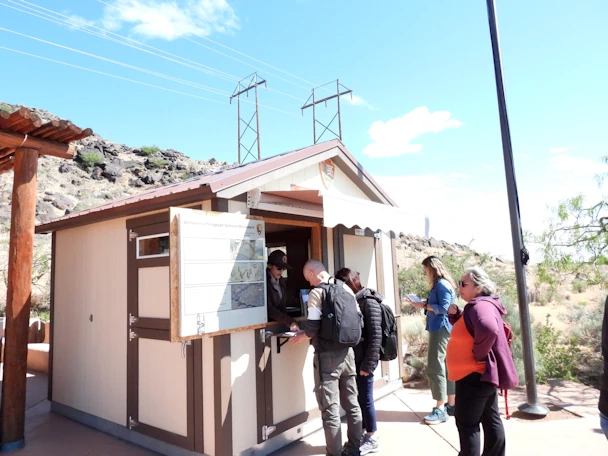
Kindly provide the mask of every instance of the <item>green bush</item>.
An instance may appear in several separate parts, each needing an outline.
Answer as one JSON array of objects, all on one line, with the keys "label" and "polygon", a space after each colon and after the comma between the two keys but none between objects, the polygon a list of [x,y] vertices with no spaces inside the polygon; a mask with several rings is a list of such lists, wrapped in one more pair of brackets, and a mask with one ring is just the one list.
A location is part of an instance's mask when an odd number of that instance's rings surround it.
[{"label": "green bush", "polygon": [[552,378],[558,378],[568,380],[576,380],[575,372],[578,359],[581,351],[576,337],[572,336],[567,336],[553,327],[547,315],[546,324],[539,324],[536,328],[536,345],[539,355],[539,368],[537,371],[537,381],[541,383],[545,383]]},{"label": "green bush", "polygon": [[426,318],[424,314],[418,312],[418,314],[406,316],[404,322],[402,329],[403,329],[403,339],[408,345],[408,353],[412,354],[418,357],[424,358],[426,360],[428,348],[428,333],[425,328],[426,326]]},{"label": "green bush", "polygon": [[148,158],[149,166],[152,168],[164,168],[169,163],[165,160],[160,158],[150,158],[149,160]]},{"label": "green bush", "polygon": [[[518,303],[516,299],[508,295],[501,296],[501,301],[507,310],[507,314],[504,318],[510,325],[514,335],[514,338],[511,345],[511,349],[518,375],[520,380],[520,384],[525,384],[525,375],[523,355],[523,348],[520,317]],[[531,323],[533,322],[533,318],[530,314]]]},{"label": "green bush", "polygon": [[155,145],[151,145],[153,146],[145,146],[141,147],[142,154],[146,156],[152,155],[156,153],[161,151],[161,149]]},{"label": "green bush", "polygon": [[[587,347],[596,352],[601,352],[601,337],[604,307],[599,302],[588,305],[576,304],[571,306],[566,318],[571,327],[571,335],[577,338],[580,344]],[[600,302],[603,304],[603,300]]]},{"label": "green bush", "polygon": [[10,106],[8,104],[4,103],[0,103],[0,111],[9,112],[13,111],[12,110]]},{"label": "green bush", "polygon": [[587,281],[583,280],[574,280],[572,284],[572,288],[573,292],[578,293],[582,293],[586,291],[588,286],[588,285]]},{"label": "green bush", "polygon": [[80,160],[87,168],[91,168],[100,163],[104,162],[104,156],[99,152],[92,150],[88,150],[79,154]]},{"label": "green bush", "polygon": [[[416,265],[410,268],[403,268],[398,273],[399,288],[401,297],[404,298],[406,294],[413,293],[425,300],[429,293],[428,285],[422,268],[420,265]],[[402,313],[407,314],[416,313],[416,309],[406,302],[402,304]]]}]

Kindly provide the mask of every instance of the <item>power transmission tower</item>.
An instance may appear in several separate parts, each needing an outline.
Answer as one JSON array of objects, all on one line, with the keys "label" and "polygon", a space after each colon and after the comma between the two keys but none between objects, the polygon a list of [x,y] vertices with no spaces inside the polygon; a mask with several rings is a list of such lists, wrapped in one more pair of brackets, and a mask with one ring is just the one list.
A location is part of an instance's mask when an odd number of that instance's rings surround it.
[{"label": "power transmission tower", "polygon": [[[351,94],[351,100],[352,98],[352,91],[341,84],[337,80],[312,89],[312,94],[301,109],[303,116],[303,111],[312,106],[313,114],[313,130],[314,144],[317,144],[325,132],[329,131],[342,141],[342,130],[341,115],[340,98],[342,95]],[[317,119],[316,108],[316,104],[324,103],[327,108],[327,102],[335,98],[337,99],[337,111],[328,124],[323,123]],[[318,100],[316,97],[315,91],[320,89],[329,90],[325,87],[335,83],[336,93]],[[330,128],[337,117],[338,123],[338,134]],[[317,122],[323,129],[321,134],[317,136]]]},{"label": "power transmission tower", "polygon": [[[249,155],[255,161],[256,159],[252,150],[257,143],[257,159],[261,159],[259,119],[258,98],[258,86],[263,84],[266,86],[266,80],[259,77],[256,72],[240,81],[230,97],[230,103],[232,103],[233,98],[237,98],[238,128],[238,164],[244,163]],[[241,116],[241,103],[240,96],[244,94],[248,97],[251,89],[255,90],[255,110],[248,122]],[[255,139],[249,148],[243,143],[243,139],[248,130],[252,130],[255,135]],[[247,152],[242,158],[241,148]],[[246,126],[241,133],[241,122]],[[251,125],[255,117],[255,129]]]}]

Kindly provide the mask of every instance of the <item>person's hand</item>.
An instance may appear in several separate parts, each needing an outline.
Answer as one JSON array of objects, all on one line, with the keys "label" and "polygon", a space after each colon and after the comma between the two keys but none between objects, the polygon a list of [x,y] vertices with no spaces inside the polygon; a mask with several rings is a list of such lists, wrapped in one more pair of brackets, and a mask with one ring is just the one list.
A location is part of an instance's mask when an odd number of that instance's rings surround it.
[{"label": "person's hand", "polygon": [[423,309],[426,305],[426,303],[422,302],[415,302],[411,301],[412,306],[413,306],[418,309]]},{"label": "person's hand", "polygon": [[451,304],[448,309],[448,314],[451,315],[456,315],[458,311],[458,306],[455,304]]},{"label": "person's hand", "polygon": [[308,340],[310,339],[306,336],[304,331],[303,330],[299,330],[296,335],[290,338],[290,343],[294,344],[298,344],[304,341],[304,340]]},{"label": "person's hand", "polygon": [[370,375],[369,373],[362,370],[361,370],[359,374],[362,376],[366,377]]},{"label": "person's hand", "polygon": [[296,324],[295,322],[290,325],[290,331],[294,332],[298,332],[300,329],[297,323]]}]

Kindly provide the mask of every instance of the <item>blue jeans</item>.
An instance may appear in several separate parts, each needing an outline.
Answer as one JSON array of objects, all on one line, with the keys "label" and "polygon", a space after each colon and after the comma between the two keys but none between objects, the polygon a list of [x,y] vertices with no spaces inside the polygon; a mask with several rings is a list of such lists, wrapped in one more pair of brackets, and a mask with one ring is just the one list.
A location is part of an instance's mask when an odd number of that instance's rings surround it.
[{"label": "blue jeans", "polygon": [[607,416],[600,412],[600,421],[601,427],[607,439],[608,439],[608,416]]},{"label": "blue jeans", "polygon": [[[377,431],[377,424],[376,413],[373,394],[373,390],[374,378],[373,371],[367,376],[360,375],[361,365],[361,360],[357,360],[360,362],[356,362],[358,395],[358,401],[361,408],[363,423],[363,428],[369,433]],[[377,361],[374,367],[374,371],[377,366]]]}]

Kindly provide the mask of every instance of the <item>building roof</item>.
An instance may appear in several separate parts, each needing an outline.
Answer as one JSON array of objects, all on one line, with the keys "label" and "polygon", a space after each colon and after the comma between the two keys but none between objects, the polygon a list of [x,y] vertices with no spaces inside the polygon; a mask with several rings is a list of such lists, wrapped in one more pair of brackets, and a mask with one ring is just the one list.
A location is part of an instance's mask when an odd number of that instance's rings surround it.
[{"label": "building roof", "polygon": [[42,155],[52,155],[64,158],[73,158],[74,152],[68,145],[72,142],[87,137],[94,132],[90,129],[83,129],[66,120],[54,120],[44,123],[42,119],[29,109],[21,108],[11,113],[0,110],[0,174],[14,168],[14,151],[20,147],[38,149]]},{"label": "building roof", "polygon": [[184,205],[199,202],[212,197],[219,192],[282,168],[324,153],[336,148],[335,163],[349,173],[352,178],[359,181],[362,188],[371,198],[388,205],[397,206],[394,202],[362,167],[339,140],[332,140],[252,162],[233,166],[213,173],[197,176],[181,182],[149,190],[102,205],[69,214],[36,227],[36,233],[45,233],[115,218],[165,209],[170,206]]}]

